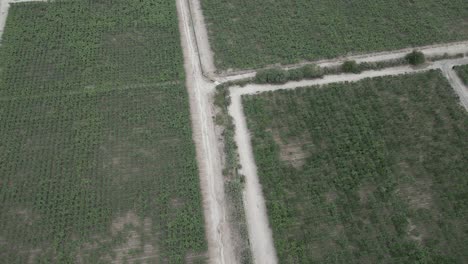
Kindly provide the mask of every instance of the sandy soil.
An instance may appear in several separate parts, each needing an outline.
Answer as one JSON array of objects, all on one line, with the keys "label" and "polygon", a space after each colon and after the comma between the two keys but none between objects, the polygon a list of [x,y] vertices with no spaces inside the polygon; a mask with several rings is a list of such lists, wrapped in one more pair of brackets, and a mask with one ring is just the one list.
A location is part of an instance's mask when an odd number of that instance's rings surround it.
[{"label": "sandy soil", "polygon": [[243,111],[241,99],[242,89],[231,89],[231,104],[229,107],[229,114],[233,117],[235,125],[235,140],[238,147],[239,156],[242,167],[240,173],[244,175],[246,180],[244,199],[244,204],[246,213],[248,230],[254,261],[256,263],[274,264],[278,262],[274,246],[271,228],[269,226],[266,208],[261,186],[257,173],[257,168],[255,163],[249,134],[246,123],[245,117]]},{"label": "sandy soil", "polygon": [[214,91],[214,84],[205,80],[203,77],[195,39],[193,33],[191,25],[188,4],[187,0],[177,0],[177,5],[182,47],[183,47],[186,76],[186,83],[189,95],[194,139],[196,145],[204,207],[205,213],[205,221],[209,250],[210,263],[236,263],[236,259],[232,247],[231,236],[231,232],[226,216],[226,204],[224,196],[224,186],[221,161],[221,156],[217,147],[217,139],[213,120],[214,110],[209,100],[213,95]]},{"label": "sandy soil", "polygon": [[205,76],[214,76],[216,69],[214,62],[214,58],[212,50],[210,46],[208,33],[205,24],[204,18],[201,6],[200,0],[188,0],[189,5],[191,18],[198,47],[199,57],[201,62],[202,72]]},{"label": "sandy soil", "polygon": [[[426,56],[432,56],[443,55],[446,53],[450,55],[455,55],[460,53],[467,54],[468,52],[468,40],[463,42],[460,42],[426,46],[392,51],[375,53],[366,54],[346,57],[342,57],[330,60],[324,60],[313,62],[308,62],[282,66],[283,69],[291,69],[300,67],[312,63],[322,67],[332,67],[340,65],[347,60],[354,60],[359,63],[364,62],[375,62],[384,61],[402,58],[408,53],[415,49],[424,52]],[[224,75],[219,75],[214,77],[213,80],[220,82],[224,82],[237,80],[247,78],[255,77],[256,70],[247,70],[245,71],[240,71],[231,73]]]}]

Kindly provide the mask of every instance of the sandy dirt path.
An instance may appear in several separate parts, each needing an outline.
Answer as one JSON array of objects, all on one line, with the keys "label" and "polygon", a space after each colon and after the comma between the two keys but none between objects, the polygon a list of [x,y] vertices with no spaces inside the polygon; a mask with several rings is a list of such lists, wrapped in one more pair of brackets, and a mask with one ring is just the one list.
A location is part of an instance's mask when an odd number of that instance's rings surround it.
[{"label": "sandy dirt path", "polygon": [[190,10],[189,14],[191,18],[193,28],[196,39],[196,44],[198,49],[199,57],[202,69],[202,73],[206,76],[211,78],[215,76],[216,68],[214,64],[214,54],[211,48],[209,41],[209,37],[205,23],[202,9],[200,0],[188,0],[188,6]]},{"label": "sandy dirt path", "polygon": [[[385,61],[403,58],[410,52],[413,50],[418,50],[423,52],[427,57],[440,56],[445,54],[454,55],[462,53],[463,54],[468,54],[468,41],[464,41],[462,42],[450,43],[418,47],[399,50],[384,52],[365,54],[338,58],[330,60],[324,60],[313,62],[312,63],[321,67],[333,67],[341,65],[345,60],[354,60],[359,63],[364,62],[376,62]],[[255,76],[256,70],[247,70],[245,71],[240,71],[231,73],[224,75],[220,75],[213,77],[213,81],[222,82],[233,81],[246,78],[251,78]],[[305,63],[301,63],[282,66],[283,69],[294,69],[311,63],[307,62]]]},{"label": "sandy dirt path", "polygon": [[230,89],[231,93],[231,104],[229,108],[229,113],[233,117],[235,126],[235,140],[238,147],[239,156],[242,167],[241,173],[246,177],[246,188],[244,197],[248,226],[249,236],[255,261],[255,263],[277,263],[272,233],[269,223],[261,185],[258,178],[256,165],[252,149],[250,134],[247,127],[246,120],[242,105],[242,95],[254,94],[264,92],[285,89],[294,89],[301,87],[334,83],[341,82],[353,82],[368,78],[406,74],[427,71],[433,69],[442,69],[465,105],[468,101],[468,92],[452,69],[453,66],[458,65],[468,64],[468,58],[443,61],[438,61],[423,68],[417,68],[406,66],[385,69],[377,71],[367,71],[360,74],[351,74],[329,75],[321,79],[310,80],[306,80],[295,82],[290,82],[280,85],[248,85],[244,87],[233,87]]},{"label": "sandy dirt path", "polygon": [[222,170],[221,156],[217,147],[218,144],[213,120],[213,107],[210,101],[215,90],[214,84],[204,79],[201,68],[195,39],[193,34],[187,0],[177,0],[177,7],[181,37],[181,41],[184,53],[184,63],[186,75],[186,85],[189,93],[194,139],[197,151],[197,159],[199,164],[201,187],[203,198],[203,205],[205,213],[205,223],[208,242],[210,263],[217,264],[225,264],[236,263],[235,255],[232,248],[231,233],[228,222],[226,218],[226,204],[224,194],[224,184]]},{"label": "sandy dirt path", "polygon": [[231,89],[231,104],[228,109],[230,114],[234,120],[235,128],[235,140],[238,147],[240,162],[242,167],[240,173],[244,175],[246,179],[244,195],[244,203],[246,214],[248,230],[254,262],[258,264],[274,264],[278,262],[273,240],[272,231],[269,224],[266,207],[261,185],[258,178],[257,171],[252,149],[250,137],[246,122],[245,116],[243,110],[241,98],[242,89]]}]

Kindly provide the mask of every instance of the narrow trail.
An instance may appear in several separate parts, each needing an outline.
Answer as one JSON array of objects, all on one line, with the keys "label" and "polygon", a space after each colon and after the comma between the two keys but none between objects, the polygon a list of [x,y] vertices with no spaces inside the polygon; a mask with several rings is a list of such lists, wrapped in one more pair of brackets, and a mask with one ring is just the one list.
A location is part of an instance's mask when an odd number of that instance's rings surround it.
[{"label": "narrow trail", "polygon": [[[246,213],[248,230],[254,262],[264,264],[274,264],[278,263],[276,252],[273,240],[272,231],[269,224],[265,202],[262,191],[261,185],[258,178],[256,164],[254,158],[250,137],[242,105],[241,96],[238,94],[231,94],[231,104],[228,110],[234,121],[235,127],[235,140],[238,147],[238,153],[242,167],[240,173],[245,176],[245,183],[244,201]],[[230,90],[232,92],[237,90]]]},{"label": "narrow trail", "polygon": [[217,139],[213,119],[213,109],[210,99],[215,91],[214,84],[204,79],[202,73],[196,41],[192,30],[190,12],[187,0],[177,0],[177,7],[179,22],[179,27],[181,34],[181,42],[184,54],[184,63],[186,75],[186,85],[189,93],[194,139],[197,151],[197,158],[199,166],[201,187],[203,198],[203,205],[205,212],[205,222],[209,251],[210,262],[214,264],[225,264],[236,263],[236,259],[232,248],[231,233],[228,222],[226,219],[226,204],[224,196],[224,181],[223,181],[221,157],[217,147]]}]

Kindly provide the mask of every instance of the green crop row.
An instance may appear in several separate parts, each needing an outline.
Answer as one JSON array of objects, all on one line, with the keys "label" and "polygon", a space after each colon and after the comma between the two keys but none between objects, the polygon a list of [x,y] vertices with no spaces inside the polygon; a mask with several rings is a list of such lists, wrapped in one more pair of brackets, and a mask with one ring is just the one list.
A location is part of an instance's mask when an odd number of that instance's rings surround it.
[{"label": "green crop row", "polygon": [[194,263],[204,263],[207,258],[207,247],[197,164],[192,136],[188,97],[185,86],[175,1],[153,0],[129,1],[117,0],[82,1],[12,4],[0,52],[0,245],[0,263],[184,263],[190,260]]},{"label": "green crop row", "polygon": [[405,48],[411,46],[417,46],[463,40],[467,39],[468,2],[464,0],[445,1],[441,0],[415,0],[411,1],[389,0],[363,0],[359,1],[339,0],[324,1],[320,0],[272,0],[267,2],[259,0],[242,1],[238,0],[201,0],[205,18],[210,34],[211,45],[215,55],[215,63],[220,70],[233,69],[257,68],[278,63],[287,64],[299,62],[305,60],[312,61],[325,58],[332,58],[352,54]]},{"label": "green crop row", "polygon": [[[9,13],[0,51],[2,58],[0,65],[3,69],[0,73],[0,95],[17,96],[34,95],[55,92],[59,93],[89,87],[108,85],[125,85],[180,80],[184,78],[180,43],[174,3],[162,0],[154,1],[103,0],[98,1],[74,0],[72,1],[56,1],[52,4],[40,2],[13,4]],[[21,78],[17,77],[21,72]]]},{"label": "green crop row", "polygon": [[465,85],[468,85],[468,65],[463,65],[465,66],[459,66],[455,67],[455,69],[459,76],[461,78]]},{"label": "green crop row", "polygon": [[393,77],[381,77],[353,83],[330,84],[320,88],[312,87],[263,93],[243,97],[248,126],[251,132],[254,154],[272,228],[275,246],[281,263],[466,263],[468,241],[464,228],[468,214],[468,206],[466,193],[468,164],[468,117],[449,84],[438,70],[425,73]]}]

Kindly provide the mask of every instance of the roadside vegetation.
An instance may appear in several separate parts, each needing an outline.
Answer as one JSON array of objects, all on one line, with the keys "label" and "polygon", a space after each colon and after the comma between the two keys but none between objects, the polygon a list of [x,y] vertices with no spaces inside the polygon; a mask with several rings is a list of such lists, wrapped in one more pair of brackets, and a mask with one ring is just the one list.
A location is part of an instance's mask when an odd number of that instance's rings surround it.
[{"label": "roadside vegetation", "polygon": [[464,83],[464,84],[468,86],[468,65],[463,65],[465,66],[459,66],[455,67],[455,69],[459,76],[461,78]]},{"label": "roadside vegetation", "polygon": [[422,52],[414,50],[414,51],[406,55],[405,58],[406,59],[408,63],[415,66],[424,64],[426,61],[425,55]]},{"label": "roadside vegetation", "polygon": [[224,166],[223,171],[225,195],[228,206],[228,220],[230,223],[232,235],[233,233],[234,249],[236,254],[239,259],[239,263],[244,264],[253,263],[249,240],[243,197],[243,193],[245,184],[245,180],[243,175],[239,173],[240,166],[236,143],[234,139],[235,129],[232,118],[228,113],[228,108],[230,104],[230,95],[228,87],[221,85],[217,87],[214,104],[217,108],[218,112],[215,118],[216,124],[222,131],[224,151]]},{"label": "roadside vegetation", "polygon": [[10,10],[0,50],[0,243],[0,259],[5,263],[206,263],[207,251],[198,171],[192,136],[188,97],[184,83],[183,56],[181,51],[175,1],[126,1],[122,0],[80,1],[76,0],[45,3],[29,3],[13,4]]},{"label": "roadside vegetation", "polygon": [[259,68],[277,63],[290,64],[305,60],[312,61],[324,58],[332,58],[353,53],[368,53],[374,51],[392,50],[409,47],[463,40],[467,40],[468,2],[464,0],[443,1],[439,0],[418,0],[414,1],[382,0],[351,1],[345,0],[326,1],[314,0],[289,1],[285,0],[272,0],[266,4],[259,0],[243,1],[221,0],[201,0],[203,11],[210,34],[211,45],[215,55],[215,63],[220,70],[232,69]]},{"label": "roadside vegetation", "polygon": [[344,61],[339,67],[320,67],[314,64],[308,64],[295,68],[289,69],[273,68],[259,69],[253,79],[245,79],[234,82],[228,82],[223,84],[224,87],[235,86],[235,85],[244,86],[249,83],[266,84],[283,84],[290,81],[298,81],[306,79],[314,79],[321,78],[325,75],[329,75],[347,73],[359,74],[363,71],[374,70],[380,70],[385,68],[394,67],[405,65],[420,65],[428,61],[434,61],[460,58],[464,57],[464,53],[455,54],[453,55],[445,54],[438,56],[432,56],[428,58],[421,51],[413,51],[403,58],[374,62],[364,62],[358,63],[353,60]]},{"label": "roadside vegetation", "polygon": [[323,86],[268,92],[243,97],[243,101],[256,162],[280,263],[467,263],[468,240],[464,228],[468,214],[466,191],[468,164],[468,117],[449,84],[438,70],[418,74],[368,79],[354,83],[340,83]]}]

